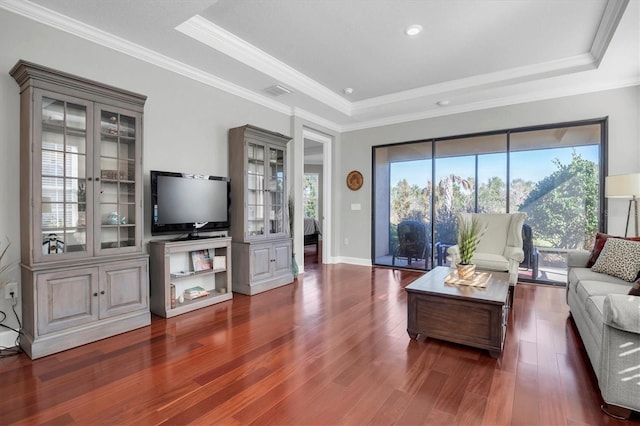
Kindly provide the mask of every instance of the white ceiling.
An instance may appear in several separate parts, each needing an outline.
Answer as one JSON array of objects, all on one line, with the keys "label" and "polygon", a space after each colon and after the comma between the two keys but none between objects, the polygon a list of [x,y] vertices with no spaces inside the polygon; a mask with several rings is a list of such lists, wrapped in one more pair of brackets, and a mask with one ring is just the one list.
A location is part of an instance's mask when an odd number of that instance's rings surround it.
[{"label": "white ceiling", "polygon": [[[299,115],[338,131],[349,130],[535,100],[640,84],[640,0],[238,0],[0,0],[0,7],[72,33],[286,113]],[[294,92],[275,97],[264,90],[279,83]],[[424,32],[411,38],[402,31],[410,24],[422,24]],[[347,87],[353,88],[352,95],[342,92]],[[448,100],[446,107],[436,104]]]}]

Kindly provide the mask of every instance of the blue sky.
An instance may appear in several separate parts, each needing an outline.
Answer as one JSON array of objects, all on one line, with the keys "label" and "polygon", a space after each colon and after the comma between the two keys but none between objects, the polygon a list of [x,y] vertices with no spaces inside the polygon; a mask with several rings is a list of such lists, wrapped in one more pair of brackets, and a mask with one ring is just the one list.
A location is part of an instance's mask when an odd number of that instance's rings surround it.
[{"label": "blue sky", "polygon": [[[537,182],[557,169],[552,161],[557,158],[563,164],[570,164],[572,152],[582,155],[583,158],[598,163],[599,146],[595,145],[586,146],[515,152],[511,153],[511,178],[521,178],[527,181]],[[396,185],[401,179],[406,178],[410,185],[416,184],[422,188],[431,177],[431,161],[427,160],[392,163],[390,170],[390,180],[391,186]],[[474,175],[475,156],[455,157],[438,160],[437,181],[441,176],[452,174],[466,178]],[[480,157],[480,173],[479,178],[480,182],[484,182],[490,177],[495,176],[506,177],[506,154],[489,154]]]}]

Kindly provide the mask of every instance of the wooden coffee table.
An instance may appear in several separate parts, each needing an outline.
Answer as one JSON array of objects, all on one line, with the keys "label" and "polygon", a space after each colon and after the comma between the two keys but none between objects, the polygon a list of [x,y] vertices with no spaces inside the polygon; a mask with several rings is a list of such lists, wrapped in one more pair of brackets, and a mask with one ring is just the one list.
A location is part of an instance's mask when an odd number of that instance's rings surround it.
[{"label": "wooden coffee table", "polygon": [[509,306],[509,275],[504,272],[492,272],[486,288],[447,284],[443,281],[451,271],[448,267],[437,267],[432,270],[406,287],[408,299],[408,322],[407,331],[411,339],[416,339],[418,335],[422,335],[488,350],[492,357],[497,358],[502,350],[506,331]]}]

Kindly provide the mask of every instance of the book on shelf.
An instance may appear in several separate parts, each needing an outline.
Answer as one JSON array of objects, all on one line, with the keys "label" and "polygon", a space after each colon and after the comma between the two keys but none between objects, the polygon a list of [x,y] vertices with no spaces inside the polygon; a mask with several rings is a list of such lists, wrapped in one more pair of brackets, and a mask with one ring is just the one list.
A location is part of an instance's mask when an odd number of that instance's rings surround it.
[{"label": "book on shelf", "polygon": [[191,254],[193,269],[196,272],[207,270],[212,270],[212,263],[210,255],[208,250],[198,250],[196,251],[192,251]]},{"label": "book on shelf", "polygon": [[225,269],[226,267],[226,256],[214,256],[213,259],[213,268],[216,269]]},{"label": "book on shelf", "polygon": [[177,278],[182,277],[193,275],[195,273],[192,271],[178,271],[170,273],[171,277]]},{"label": "book on shelf", "polygon": [[170,284],[170,308],[173,309],[176,307],[176,291],[175,286],[174,284]]},{"label": "book on shelf", "polygon": [[184,298],[190,300],[196,299],[200,297],[208,296],[210,294],[207,290],[200,286],[195,286],[197,287],[192,287],[185,290],[184,291]]}]

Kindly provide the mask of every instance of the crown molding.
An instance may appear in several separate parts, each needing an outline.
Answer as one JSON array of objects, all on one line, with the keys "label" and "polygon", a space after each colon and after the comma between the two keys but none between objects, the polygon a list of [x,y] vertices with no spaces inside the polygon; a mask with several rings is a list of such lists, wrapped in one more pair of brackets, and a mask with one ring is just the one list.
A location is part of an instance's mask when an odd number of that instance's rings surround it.
[{"label": "crown molding", "polygon": [[315,99],[346,115],[351,115],[351,103],[334,92],[286,64],[233,34],[200,16],[196,15],[174,28],[192,38],[237,60],[242,63],[270,76],[286,85]]},{"label": "crown molding", "polygon": [[51,10],[25,0],[0,0],[0,7],[14,13],[97,44],[178,74],[234,95],[284,114],[291,115],[291,107],[290,107],[211,74],[134,43],[112,34]]},{"label": "crown molding", "polygon": [[613,36],[624,13],[629,2],[629,0],[609,0],[606,5],[604,13],[595,36],[590,50],[591,54],[594,58],[594,62],[598,67],[606,51]]},{"label": "crown molding", "polygon": [[517,95],[477,102],[420,112],[416,113],[404,114],[356,123],[342,126],[342,132],[347,132],[354,131],[427,119],[488,109],[565,97],[635,86],[640,86],[640,77],[629,79],[590,85],[590,86],[583,85],[570,87],[564,87],[551,90],[542,90],[521,95]]},{"label": "crown molding", "polygon": [[291,107],[291,115],[309,121],[333,131],[338,132],[342,132],[342,127],[338,124],[319,116],[309,112],[301,108],[297,107]]},{"label": "crown molding", "polygon": [[354,102],[352,109],[353,115],[365,113],[368,109],[382,107],[394,103],[408,101],[427,96],[441,95],[445,97],[451,96],[457,93],[488,89],[509,84],[521,83],[537,79],[551,77],[563,74],[594,69],[595,65],[594,59],[589,52],[571,57],[523,67],[519,67],[446,82],[422,87],[414,89]]}]

